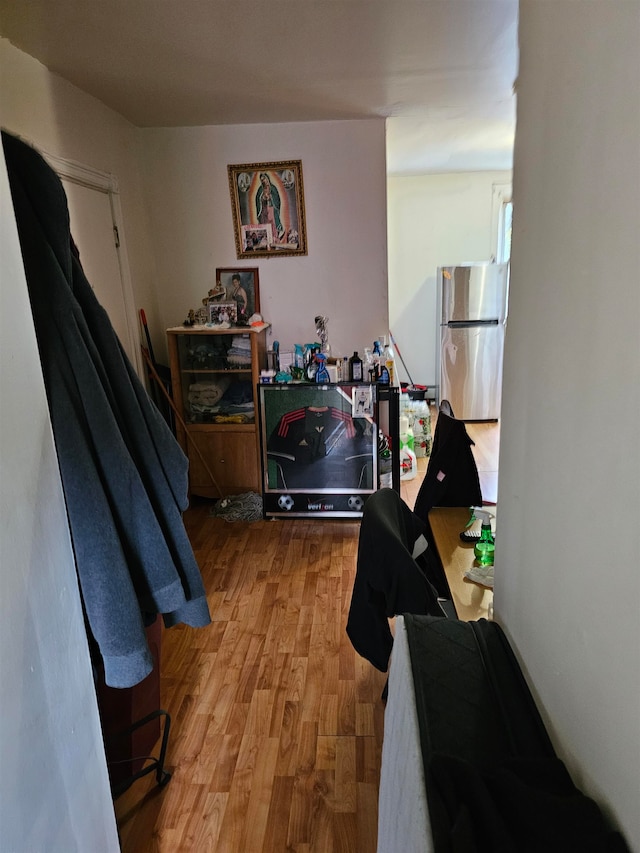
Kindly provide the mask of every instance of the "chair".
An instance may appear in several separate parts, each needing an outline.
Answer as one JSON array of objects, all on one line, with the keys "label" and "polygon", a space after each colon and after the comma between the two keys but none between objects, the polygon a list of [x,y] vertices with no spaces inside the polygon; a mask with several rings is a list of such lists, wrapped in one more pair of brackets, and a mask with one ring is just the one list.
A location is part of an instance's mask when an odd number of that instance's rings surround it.
[{"label": "chair", "polygon": [[388,619],[398,614],[408,612],[424,615],[440,616],[455,615],[450,602],[441,601],[436,590],[428,579],[423,567],[431,557],[424,534],[425,525],[410,509],[394,489],[384,488],[373,493],[365,503],[359,536],[356,574],[346,629],[354,649],[380,671],[386,673],[393,644],[393,638]]},{"label": "chair", "polygon": [[482,505],[482,496],[477,466],[471,448],[474,443],[467,433],[464,422],[455,418],[450,403],[444,399],[440,405],[427,470],[416,499],[413,512],[425,525],[425,535],[430,547],[430,561],[426,571],[427,577],[441,597],[449,599],[451,595],[445,573],[437,553],[429,519],[429,512],[434,506],[467,507]]},{"label": "chair", "polygon": [[474,443],[468,434],[464,422],[455,418],[450,403],[444,399],[440,405],[433,440],[432,449],[425,476],[418,493],[413,512],[427,524],[429,511],[435,506],[482,506],[482,496],[477,466],[471,449]]}]

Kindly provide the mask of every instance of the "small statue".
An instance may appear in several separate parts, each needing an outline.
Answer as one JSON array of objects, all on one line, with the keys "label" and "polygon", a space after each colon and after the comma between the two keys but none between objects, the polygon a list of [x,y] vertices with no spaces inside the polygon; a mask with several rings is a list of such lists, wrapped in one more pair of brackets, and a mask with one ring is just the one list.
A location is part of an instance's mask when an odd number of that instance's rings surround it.
[{"label": "small statue", "polygon": [[209,290],[208,295],[208,302],[221,301],[226,301],[227,294],[226,292],[226,288],[223,286],[221,281],[217,281],[215,288]]},{"label": "small statue", "polygon": [[321,352],[325,354],[328,358],[332,350],[328,341],[328,330],[327,332],[328,317],[319,315],[315,317],[316,329],[317,335],[321,345]]}]

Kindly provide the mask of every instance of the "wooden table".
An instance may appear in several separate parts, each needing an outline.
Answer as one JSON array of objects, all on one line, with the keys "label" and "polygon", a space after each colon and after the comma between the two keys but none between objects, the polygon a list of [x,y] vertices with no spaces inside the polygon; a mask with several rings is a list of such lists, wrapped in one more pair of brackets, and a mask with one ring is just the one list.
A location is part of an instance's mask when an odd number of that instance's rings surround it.
[{"label": "wooden table", "polygon": [[490,605],[493,601],[493,590],[485,588],[465,578],[463,573],[472,567],[474,562],[474,544],[461,541],[459,535],[469,521],[470,511],[468,507],[435,507],[428,514],[435,542],[451,591],[453,601],[459,619],[466,621],[488,618]]}]

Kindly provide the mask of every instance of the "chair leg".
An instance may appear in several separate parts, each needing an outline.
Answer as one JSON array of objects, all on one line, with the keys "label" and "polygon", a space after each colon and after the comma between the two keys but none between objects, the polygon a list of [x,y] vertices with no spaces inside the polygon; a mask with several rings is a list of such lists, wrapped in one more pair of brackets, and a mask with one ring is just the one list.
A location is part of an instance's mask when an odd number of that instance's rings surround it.
[{"label": "chair leg", "polygon": [[158,758],[154,758],[147,766],[123,780],[118,784],[112,787],[112,796],[114,800],[124,793],[138,779],[155,771],[157,785],[162,788],[168,783],[172,774],[164,769],[171,721],[170,715],[162,709],[158,709],[132,724],[125,730],[108,738],[112,741],[128,735],[159,717],[164,717],[165,721]]}]

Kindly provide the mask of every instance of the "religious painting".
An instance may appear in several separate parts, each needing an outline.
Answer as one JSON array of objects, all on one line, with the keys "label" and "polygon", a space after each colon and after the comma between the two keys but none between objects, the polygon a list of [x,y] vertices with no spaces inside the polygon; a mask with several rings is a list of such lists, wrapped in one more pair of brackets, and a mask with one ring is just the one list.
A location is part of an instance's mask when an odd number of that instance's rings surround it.
[{"label": "religious painting", "polygon": [[252,164],[228,165],[228,173],[235,234],[237,258],[307,255],[307,246],[302,169],[301,160]]}]

